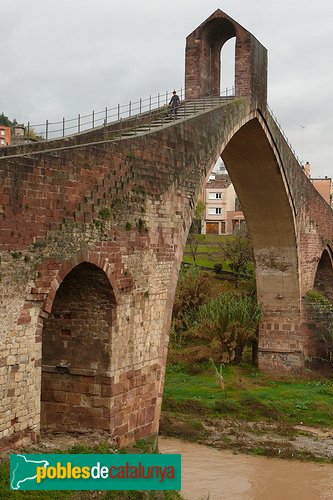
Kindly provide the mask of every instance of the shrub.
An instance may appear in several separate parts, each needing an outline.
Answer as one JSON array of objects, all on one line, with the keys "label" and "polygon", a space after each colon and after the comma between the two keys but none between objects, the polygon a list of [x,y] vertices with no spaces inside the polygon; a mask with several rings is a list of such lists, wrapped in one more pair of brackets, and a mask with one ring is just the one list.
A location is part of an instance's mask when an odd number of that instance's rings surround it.
[{"label": "shrub", "polygon": [[108,220],[111,216],[111,210],[107,207],[105,207],[100,210],[98,215],[100,219],[104,220]]},{"label": "shrub", "polygon": [[220,263],[216,264],[214,264],[214,271],[218,274],[222,272],[223,268],[222,264]]},{"label": "shrub", "polygon": [[231,238],[224,239],[219,245],[222,257],[226,260],[230,261],[229,266],[232,271],[243,275],[248,273],[248,265],[254,261],[252,245],[246,228],[240,228],[235,231],[233,237]]},{"label": "shrub", "polygon": [[258,326],[260,318],[260,309],[257,303],[254,288],[255,281],[251,279],[251,287],[244,278],[238,282],[227,281],[218,279],[215,274],[205,271],[200,271],[197,267],[193,267],[181,270],[175,298],[170,338],[169,360],[175,363],[184,359],[189,363],[200,363],[211,358],[217,363],[234,361],[238,363],[242,360],[243,352],[247,344],[256,339]]},{"label": "shrub", "polygon": [[230,294],[222,294],[215,299],[212,299],[198,309],[196,316],[193,320],[193,326],[184,334],[192,339],[196,345],[191,347],[187,352],[191,356],[193,361],[198,361],[211,358],[215,361],[220,362],[227,362],[234,361],[238,363],[242,360],[243,351],[246,345],[257,337],[257,333],[261,312],[255,298],[247,296],[239,296]]},{"label": "shrub", "polygon": [[173,309],[173,318],[171,330],[171,340],[174,344],[181,345],[183,341],[182,333],[192,326],[197,311],[199,307],[213,297],[219,295],[219,285],[215,280],[212,274],[208,272],[203,272],[194,266],[186,269],[181,269],[178,282]]}]

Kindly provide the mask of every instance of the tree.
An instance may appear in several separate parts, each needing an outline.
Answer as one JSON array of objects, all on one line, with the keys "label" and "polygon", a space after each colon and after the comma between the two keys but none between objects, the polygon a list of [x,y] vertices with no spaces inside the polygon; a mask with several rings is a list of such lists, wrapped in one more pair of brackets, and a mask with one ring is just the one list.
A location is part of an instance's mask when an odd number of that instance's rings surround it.
[{"label": "tree", "polygon": [[13,121],[12,123],[9,118],[2,112],[0,115],[0,125],[10,127],[13,125]]},{"label": "tree", "polygon": [[188,236],[187,242],[186,242],[190,250],[191,255],[193,260],[193,263],[196,264],[196,257],[199,244],[199,241],[196,234],[190,232]]},{"label": "tree", "polygon": [[236,273],[243,274],[247,274],[247,266],[249,262],[253,262],[254,259],[252,246],[249,237],[246,227],[240,226],[235,232],[233,236],[225,239],[219,243],[219,246],[223,259],[230,261],[229,265],[232,271]]},{"label": "tree", "polygon": [[199,201],[197,205],[192,223],[190,227],[187,243],[190,249],[194,264],[196,264],[196,257],[199,244],[199,241],[197,237],[198,234],[201,234],[201,230],[202,218],[205,211],[205,205],[203,201]]},{"label": "tree", "polygon": [[36,133],[35,129],[31,127],[28,129],[29,128],[25,128],[24,132],[24,136],[32,141],[42,141],[44,138]]},{"label": "tree", "polygon": [[205,211],[205,203],[201,201],[199,201],[196,207],[193,220],[190,229],[190,234],[192,233],[197,234],[201,234],[201,227],[203,215]]}]

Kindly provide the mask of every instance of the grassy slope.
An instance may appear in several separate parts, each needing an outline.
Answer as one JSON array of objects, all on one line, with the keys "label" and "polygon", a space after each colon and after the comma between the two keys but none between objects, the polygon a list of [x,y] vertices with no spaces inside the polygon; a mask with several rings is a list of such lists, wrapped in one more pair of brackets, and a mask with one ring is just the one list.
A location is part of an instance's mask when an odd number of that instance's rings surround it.
[{"label": "grassy slope", "polygon": [[[196,251],[196,265],[211,268],[213,269],[215,264],[221,264],[224,271],[231,271],[230,266],[230,261],[222,260],[219,244],[226,240],[234,237],[231,235],[221,235],[209,234],[205,235],[201,234],[194,235],[194,236],[198,243]],[[183,262],[189,264],[194,264],[194,262],[191,250],[190,245],[186,244],[183,257]]]},{"label": "grassy slope", "polygon": [[[194,235],[198,243],[198,246],[196,252],[196,265],[203,266],[213,268],[214,264],[221,262],[221,258],[218,244],[224,240],[227,236],[210,234],[206,235],[198,234],[199,235]],[[194,263],[189,244],[185,245],[183,261],[190,264]],[[226,262],[222,267],[226,270],[230,270]]]},{"label": "grassy slope", "polygon": [[229,417],[251,421],[285,422],[292,425],[303,423],[304,425],[333,427],[333,382],[329,379],[322,379],[296,380],[291,378],[273,379],[259,371],[251,365],[235,366],[228,366],[222,370],[225,381],[225,394],[216,384],[213,370],[209,367],[202,373],[193,376],[181,369],[181,365],[173,365],[167,371],[164,395],[164,409],[172,409],[188,411],[191,407],[207,412],[211,417],[224,415]]}]

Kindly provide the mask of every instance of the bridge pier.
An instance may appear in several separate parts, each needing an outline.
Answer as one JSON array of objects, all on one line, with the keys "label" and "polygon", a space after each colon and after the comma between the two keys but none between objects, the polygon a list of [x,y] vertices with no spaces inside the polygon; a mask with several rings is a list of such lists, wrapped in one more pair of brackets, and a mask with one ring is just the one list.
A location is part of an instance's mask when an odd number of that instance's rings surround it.
[{"label": "bridge pier", "polygon": [[270,317],[266,316],[261,322],[259,332],[258,361],[258,368],[267,372],[280,374],[283,373],[293,373],[295,374],[304,372],[304,337],[301,332],[302,326],[299,319],[289,319],[276,314]]}]

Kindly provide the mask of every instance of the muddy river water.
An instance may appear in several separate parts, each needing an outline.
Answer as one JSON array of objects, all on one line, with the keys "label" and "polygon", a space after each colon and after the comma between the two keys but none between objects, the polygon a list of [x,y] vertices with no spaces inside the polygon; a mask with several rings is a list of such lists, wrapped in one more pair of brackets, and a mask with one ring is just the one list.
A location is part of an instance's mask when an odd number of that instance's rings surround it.
[{"label": "muddy river water", "polygon": [[320,464],[244,455],[235,455],[231,451],[215,449],[207,446],[182,441],[178,439],[165,438],[159,437],[159,448],[162,453],[182,453],[182,493],[186,500],[235,500],[318,500],[333,499],[333,464]]}]

